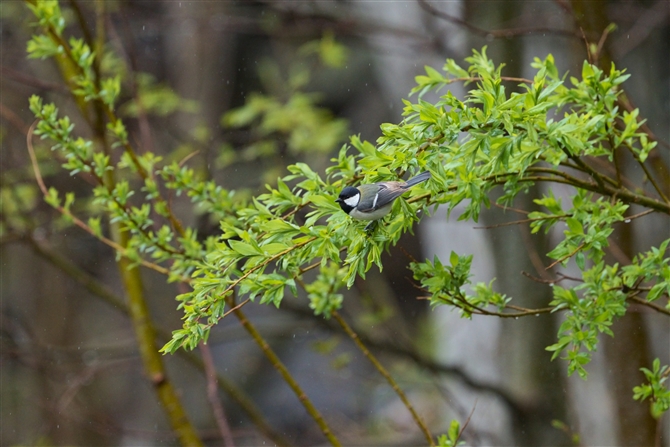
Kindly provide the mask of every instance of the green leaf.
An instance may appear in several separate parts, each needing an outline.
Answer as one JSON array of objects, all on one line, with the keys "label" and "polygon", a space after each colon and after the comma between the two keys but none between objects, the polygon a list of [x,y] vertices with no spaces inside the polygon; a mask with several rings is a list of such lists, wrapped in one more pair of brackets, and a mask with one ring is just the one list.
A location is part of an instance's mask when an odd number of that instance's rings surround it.
[{"label": "green leaf", "polygon": [[566,223],[571,233],[576,234],[583,234],[584,230],[582,225],[577,219],[570,217],[566,218]]},{"label": "green leaf", "polygon": [[241,241],[233,240],[228,240],[228,243],[233,250],[243,256],[253,256],[258,255],[262,253],[250,244]]}]

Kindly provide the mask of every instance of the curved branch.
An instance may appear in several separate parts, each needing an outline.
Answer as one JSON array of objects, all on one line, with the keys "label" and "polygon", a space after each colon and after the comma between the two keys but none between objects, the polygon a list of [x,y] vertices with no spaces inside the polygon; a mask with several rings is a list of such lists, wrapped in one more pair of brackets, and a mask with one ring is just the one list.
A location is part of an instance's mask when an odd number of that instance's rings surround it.
[{"label": "curved branch", "polygon": [[666,308],[657,305],[642,298],[640,298],[636,296],[630,296],[629,299],[634,302],[648,307],[656,311],[670,316],[670,310]]}]

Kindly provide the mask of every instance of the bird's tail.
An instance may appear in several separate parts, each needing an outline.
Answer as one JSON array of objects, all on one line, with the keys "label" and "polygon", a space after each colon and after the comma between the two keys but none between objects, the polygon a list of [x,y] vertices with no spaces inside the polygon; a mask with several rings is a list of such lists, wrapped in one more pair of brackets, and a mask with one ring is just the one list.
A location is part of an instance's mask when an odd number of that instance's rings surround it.
[{"label": "bird's tail", "polygon": [[410,179],[406,182],[406,187],[408,188],[420,183],[421,183],[427,180],[431,177],[431,173],[427,171],[426,171]]}]

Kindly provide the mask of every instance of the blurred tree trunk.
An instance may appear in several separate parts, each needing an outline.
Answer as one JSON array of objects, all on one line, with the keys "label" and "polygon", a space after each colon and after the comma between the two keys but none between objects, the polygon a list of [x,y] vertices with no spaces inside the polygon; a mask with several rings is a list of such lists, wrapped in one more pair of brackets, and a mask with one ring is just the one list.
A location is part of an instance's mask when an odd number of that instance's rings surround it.
[{"label": "blurred tree trunk", "polygon": [[205,124],[211,129],[218,129],[220,116],[228,109],[231,100],[234,72],[233,68],[241,61],[234,61],[234,34],[227,28],[226,17],[231,6],[226,2],[199,3],[195,4],[172,2],[166,2],[165,7],[173,20],[168,31],[164,33],[166,50],[165,55],[167,59],[166,72],[170,84],[182,97],[198,101],[200,108],[200,114],[179,113],[175,115],[175,124],[185,132],[192,132],[197,124]]},{"label": "blurred tree trunk", "polygon": [[621,446],[655,446],[655,439],[656,421],[651,417],[648,402],[633,401],[633,387],[641,384],[645,379],[639,369],[642,365],[650,368],[651,362],[648,350],[649,345],[645,323],[642,313],[630,309],[625,316],[615,322],[612,327],[615,337],[605,337],[605,351],[611,374],[609,378],[609,382],[615,398],[616,408],[616,413],[618,417],[618,435]]},{"label": "blurred tree trunk", "polygon": [[[557,327],[553,316],[543,315],[537,318],[531,317],[502,321],[502,336],[499,345],[503,383],[522,404],[522,411],[513,416],[513,431],[516,445],[525,446],[552,445],[570,445],[566,435],[552,428],[552,419],[566,420],[566,401],[561,370],[565,366],[559,362],[551,362],[545,347],[555,342]],[[545,307],[551,299],[551,289],[521,276],[522,270],[541,277],[530,258],[538,253],[546,253],[546,237],[542,234],[531,236],[528,227],[520,225],[487,230],[493,253],[496,272],[495,289],[513,297],[516,305],[531,308]],[[518,2],[501,1],[497,2],[466,2],[466,21],[485,29],[506,28],[515,28],[514,20],[525,12]],[[504,73],[510,76],[519,76],[529,61],[522,60],[524,39],[500,39],[489,43],[478,37],[471,46],[476,49],[484,45],[489,45],[488,55],[491,59],[505,62]],[[488,226],[521,218],[515,213],[494,208],[482,212],[481,219]],[[537,194],[519,195],[514,206],[521,209],[531,209]],[[507,96],[517,88],[515,83],[505,83]]]},{"label": "blurred tree trunk", "polygon": [[[639,368],[651,366],[650,345],[643,314],[633,306],[622,318],[615,320],[611,328],[615,337],[604,337],[604,345],[609,374],[608,382],[613,394],[618,422],[618,438],[621,446],[655,446],[656,422],[650,414],[648,402],[640,402],[633,400],[633,388],[641,384],[645,379]],[[618,249],[630,260],[636,252],[634,226],[629,224],[616,226],[612,238],[618,244]],[[625,175],[631,179],[640,176],[630,168],[634,161],[629,157],[624,157],[628,163],[623,163]],[[627,263],[620,255],[618,259],[611,259],[610,262]]]},{"label": "blurred tree trunk", "polygon": [[[612,327],[614,338],[604,337],[605,351],[611,373],[609,381],[614,397],[618,422],[618,434],[620,445],[627,446],[652,446],[655,442],[656,421],[651,417],[647,404],[635,402],[632,397],[632,388],[645,380],[638,368],[651,365],[646,327],[641,313],[629,310],[625,316],[616,321]],[[577,25],[582,29],[590,44],[597,44],[609,22],[607,15],[607,0],[570,0]],[[618,241],[619,247],[630,260],[634,252],[632,225],[623,225],[615,228],[613,239]],[[609,70],[612,60],[607,45],[604,45],[597,62],[603,70]],[[623,163],[624,169],[633,165],[635,161],[626,156],[628,163]],[[629,171],[627,175],[634,174]]]}]

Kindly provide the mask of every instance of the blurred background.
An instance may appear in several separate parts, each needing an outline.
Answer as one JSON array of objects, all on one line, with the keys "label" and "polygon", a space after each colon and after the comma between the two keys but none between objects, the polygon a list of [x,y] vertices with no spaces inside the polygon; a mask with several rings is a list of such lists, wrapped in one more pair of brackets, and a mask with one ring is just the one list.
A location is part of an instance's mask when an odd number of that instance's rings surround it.
[{"label": "blurred background", "polygon": [[[189,164],[224,187],[252,196],[287,172],[285,166],[302,160],[321,172],[351,134],[375,142],[382,123],[401,121],[402,103],[426,65],[440,69],[448,57],[464,65],[463,58],[486,45],[494,63],[505,63],[504,76],[532,77],[531,60],[553,54],[560,71],[578,77],[587,54],[585,40],[602,45],[601,63],[625,67],[632,76],[623,87],[660,141],[659,150],[668,161],[670,134],[670,3],[666,1],[260,1],[69,1],[61,3],[68,25],[65,33],[81,37],[80,17],[93,33],[102,33],[109,51],[102,68],[111,72],[135,73],[124,85],[120,110],[135,146],[159,154],[169,161],[190,157]],[[667,317],[634,307],[613,326],[616,338],[604,337],[589,367],[589,381],[567,376],[565,362],[552,361],[545,347],[555,342],[560,316],[551,314],[509,321],[487,316],[465,320],[445,308],[430,310],[406,267],[410,260],[474,253],[474,281],[491,281],[519,305],[538,309],[551,301],[551,288],[522,276],[549,263],[542,255],[552,248],[552,235],[538,236],[519,226],[476,229],[511,219],[495,208],[484,213],[479,224],[459,222],[439,211],[386,255],[383,272],[373,271],[346,293],[343,314],[401,385],[435,434],[447,432],[451,418],[470,422],[462,437],[469,445],[576,445],[613,446],[670,445],[669,417],[657,425],[646,404],[632,401],[632,388],[645,379],[638,369],[660,356],[662,364],[670,363],[670,323]],[[0,107],[2,230],[0,241],[1,321],[0,445],[176,445],[175,440],[149,380],[145,377],[131,324],[123,309],[124,293],[112,251],[87,234],[65,223],[41,198],[30,167],[25,138],[33,118],[27,106],[30,94],[40,94],[74,119],[79,135],[90,135],[52,61],[27,60],[25,51],[34,19],[23,1],[4,1],[0,7],[1,45]],[[251,304],[246,311],[345,445],[420,445],[426,441],[391,388],[336,326],[311,312],[304,299],[285,299],[280,309]],[[209,343],[216,369],[225,383],[220,394],[236,445],[323,445],[326,440],[285,383],[235,320],[225,319],[212,330]],[[166,357],[168,371],[200,436],[209,445],[222,445],[208,398],[200,351]],[[143,274],[151,312],[162,342],[181,324],[175,296],[184,292],[148,270]],[[670,238],[669,220],[652,216],[632,222],[617,238],[616,249],[626,256]],[[45,147],[40,153],[46,182],[62,191],[76,191],[84,213],[91,187],[83,179],[69,176]],[[178,215],[202,235],[215,234],[219,226],[210,216],[197,213],[184,197],[174,198]],[[541,190],[517,205],[527,209]],[[463,96],[465,86],[453,84],[452,93]],[[609,23],[616,23],[616,30],[602,34]],[[569,197],[570,189],[554,191]]]}]

